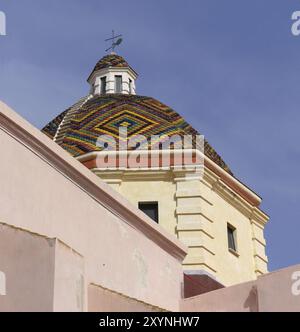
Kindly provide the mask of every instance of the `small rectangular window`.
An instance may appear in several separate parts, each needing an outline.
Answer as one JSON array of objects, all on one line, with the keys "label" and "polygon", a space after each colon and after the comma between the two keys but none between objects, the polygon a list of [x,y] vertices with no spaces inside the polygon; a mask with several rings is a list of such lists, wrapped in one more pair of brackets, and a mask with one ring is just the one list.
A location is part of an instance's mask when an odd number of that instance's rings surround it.
[{"label": "small rectangular window", "polygon": [[115,78],[115,93],[122,93],[122,76],[116,75]]},{"label": "small rectangular window", "polygon": [[105,94],[106,92],[106,77],[101,77],[101,94]]},{"label": "small rectangular window", "polygon": [[132,81],[133,80],[129,79],[129,94],[132,94]]},{"label": "small rectangular window", "polygon": [[234,250],[232,251],[237,252],[236,237],[236,230],[232,225],[228,224],[227,224],[227,230],[228,242],[228,246],[229,250]]},{"label": "small rectangular window", "polygon": [[158,217],[158,202],[139,202],[138,205],[139,209],[145,213],[146,215],[152,219],[157,223],[159,222]]}]

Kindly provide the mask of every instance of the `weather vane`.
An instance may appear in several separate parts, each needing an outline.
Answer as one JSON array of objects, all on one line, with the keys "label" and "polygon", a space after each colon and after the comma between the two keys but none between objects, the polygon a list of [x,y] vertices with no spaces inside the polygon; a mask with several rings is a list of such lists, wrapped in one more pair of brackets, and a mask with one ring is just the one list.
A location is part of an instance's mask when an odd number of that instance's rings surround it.
[{"label": "weather vane", "polygon": [[112,43],[110,47],[105,50],[106,52],[110,50],[111,50],[113,54],[115,47],[120,45],[121,44],[123,39],[121,37],[123,36],[120,34],[115,36],[114,30],[112,30],[112,37],[104,40],[107,41],[111,41]]}]

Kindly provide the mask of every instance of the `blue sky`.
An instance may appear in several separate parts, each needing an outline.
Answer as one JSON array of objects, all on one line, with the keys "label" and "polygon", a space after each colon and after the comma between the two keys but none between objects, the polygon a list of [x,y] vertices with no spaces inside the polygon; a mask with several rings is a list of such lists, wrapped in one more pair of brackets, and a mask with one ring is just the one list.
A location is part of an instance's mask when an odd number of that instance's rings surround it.
[{"label": "blue sky", "polygon": [[294,10],[300,10],[300,0],[187,0],[183,1],[157,0],[150,1],[54,0],[0,0],[0,9],[7,15],[7,36],[0,38],[0,98],[39,129],[55,116],[88,92],[87,77],[98,59],[102,57],[107,46],[104,39],[110,36],[112,28],[124,35],[124,42],[117,52],[125,57],[140,75],[137,85],[138,94],[152,96],[171,106],[204,135],[230,166],[236,176],[263,197],[262,209],[272,218],[266,228],[267,252],[270,261],[269,268],[273,270],[300,262],[300,176],[299,172],[300,158],[300,37],[294,37],[291,33],[291,16]]}]

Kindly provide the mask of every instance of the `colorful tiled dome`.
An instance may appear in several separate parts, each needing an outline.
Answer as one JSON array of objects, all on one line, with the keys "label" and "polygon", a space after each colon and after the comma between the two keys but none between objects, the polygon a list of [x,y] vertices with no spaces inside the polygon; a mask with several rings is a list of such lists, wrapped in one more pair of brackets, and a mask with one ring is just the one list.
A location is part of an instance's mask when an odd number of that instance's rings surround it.
[{"label": "colorful tiled dome", "polygon": [[[62,113],[42,129],[43,132],[55,141],[72,155],[76,157],[100,149],[96,145],[97,138],[101,135],[110,135],[118,140],[119,126],[127,126],[128,138],[138,135],[143,135],[148,138],[154,135],[195,135],[199,134],[196,130],[189,125],[179,114],[167,106],[153,98],[144,96],[120,94],[106,94],[83,98],[74,105]],[[230,174],[232,174],[228,166],[210,145],[205,140],[205,154],[212,160]]]}]

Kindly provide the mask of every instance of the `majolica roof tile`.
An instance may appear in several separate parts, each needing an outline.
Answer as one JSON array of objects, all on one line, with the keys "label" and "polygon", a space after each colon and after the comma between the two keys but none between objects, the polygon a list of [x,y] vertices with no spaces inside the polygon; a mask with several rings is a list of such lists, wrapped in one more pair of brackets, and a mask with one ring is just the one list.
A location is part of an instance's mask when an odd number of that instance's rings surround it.
[{"label": "majolica roof tile", "polygon": [[99,70],[106,68],[114,67],[117,68],[130,68],[133,70],[131,67],[123,57],[116,54],[110,54],[101,58],[97,63],[94,68],[89,77],[91,77],[93,73]]},{"label": "majolica roof tile", "polygon": [[[185,121],[183,117],[167,106],[151,97],[140,96],[136,95],[114,94],[107,95],[98,95],[86,100],[84,103],[77,103],[77,108],[71,107],[57,117],[41,130],[50,137],[61,136],[58,143],[73,156],[79,156],[89,152],[100,150],[99,146],[95,145],[100,135],[108,135],[117,140],[119,139],[119,126],[126,126],[128,138],[133,138],[142,135],[150,139],[152,135],[166,135],[170,136],[174,135],[178,135],[182,137],[185,135],[197,135],[199,133]],[[205,154],[212,160],[230,174],[232,174],[229,168],[223,160],[211,146],[205,140]],[[63,127],[62,136],[58,131]],[[65,117],[66,123],[60,125]]]}]

